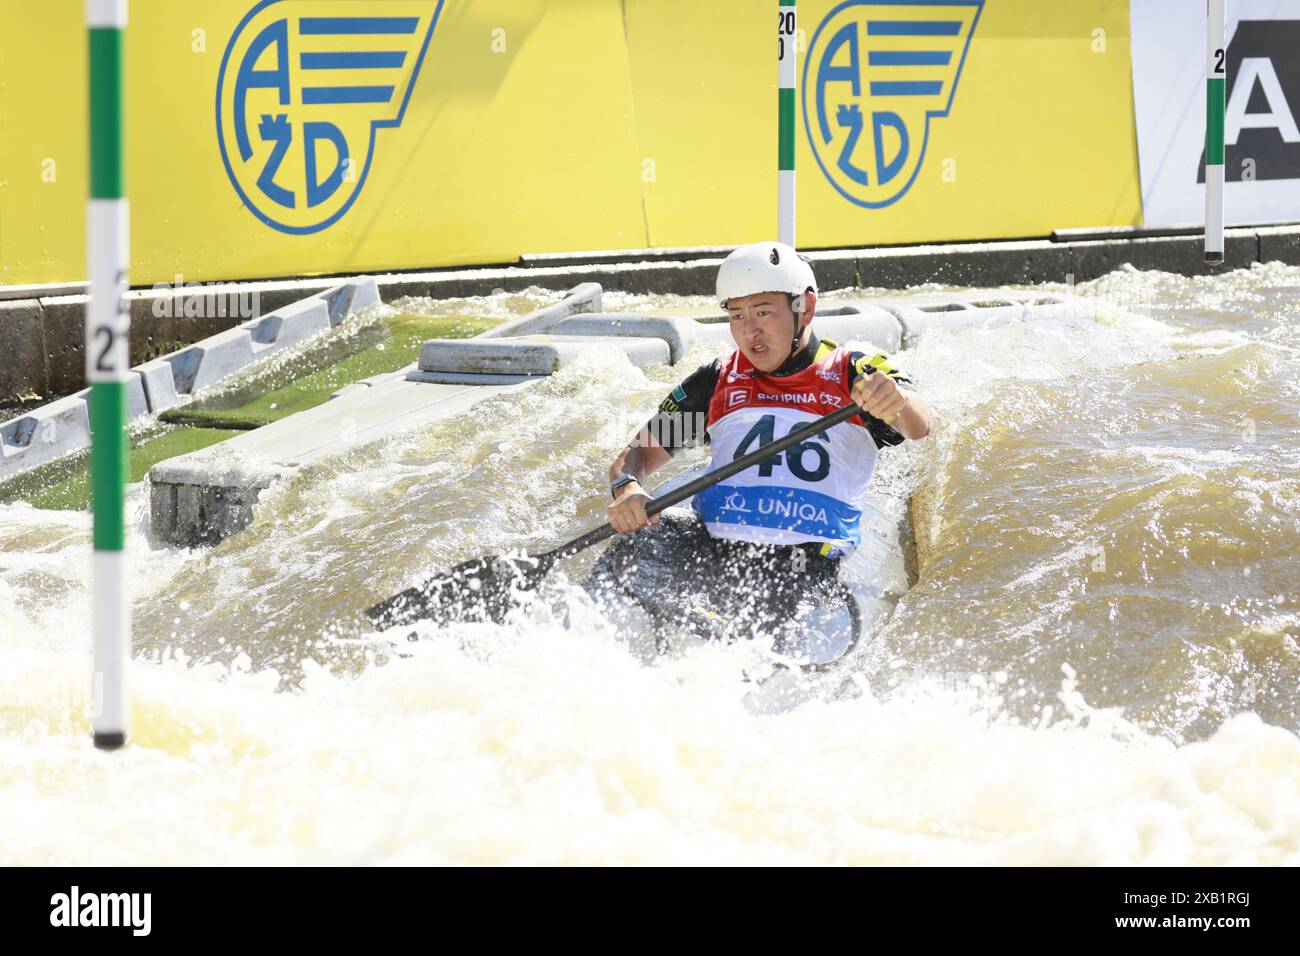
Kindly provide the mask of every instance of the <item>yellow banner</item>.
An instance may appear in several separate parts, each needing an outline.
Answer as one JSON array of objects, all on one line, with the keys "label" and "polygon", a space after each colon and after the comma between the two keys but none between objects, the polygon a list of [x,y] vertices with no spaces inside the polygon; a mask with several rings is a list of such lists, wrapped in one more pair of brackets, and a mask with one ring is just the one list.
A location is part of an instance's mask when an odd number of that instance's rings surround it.
[{"label": "yellow banner", "polygon": [[[520,253],[741,243],[776,233],[776,6],[738,0],[208,0],[131,0],[127,45],[127,190],[132,216],[133,283],[387,270],[514,261]],[[1010,0],[933,3],[802,0],[799,11],[798,239],[803,248],[1042,235],[1056,228],[1140,223],[1126,4],[1097,0],[1065,4]],[[86,182],[86,43],[83,3],[11,0],[0,9],[0,284],[82,279]]]},{"label": "yellow banner", "polygon": [[[1043,236],[1055,229],[1140,224],[1141,211],[1134,140],[1127,4],[1102,2],[1047,3],[988,0],[968,3],[804,3],[799,6],[809,45],[801,68],[800,243],[810,246]],[[846,154],[847,141],[856,132],[859,140]],[[854,66],[861,78],[854,90]]]}]

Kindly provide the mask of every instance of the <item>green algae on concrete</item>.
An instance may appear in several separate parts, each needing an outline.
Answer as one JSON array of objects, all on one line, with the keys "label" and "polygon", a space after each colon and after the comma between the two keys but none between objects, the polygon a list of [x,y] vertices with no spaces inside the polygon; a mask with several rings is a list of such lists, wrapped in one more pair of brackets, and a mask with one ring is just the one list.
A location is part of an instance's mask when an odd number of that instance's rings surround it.
[{"label": "green algae on concrete", "polygon": [[[159,416],[159,426],[132,437],[128,481],[137,483],[158,462],[204,448],[246,431],[324,403],[335,392],[353,382],[400,369],[417,360],[422,343],[431,338],[467,338],[500,324],[501,319],[464,315],[435,316],[400,313],[360,327],[292,359],[249,374],[216,394]],[[0,504],[23,500],[38,508],[54,510],[85,510],[91,505],[86,451],[34,469],[0,486]]]},{"label": "green algae on concrete", "polygon": [[417,358],[422,344],[432,338],[468,338],[499,324],[499,320],[464,316],[437,317],[396,315],[360,330],[354,335],[312,357],[312,362],[296,364],[289,374],[279,373],[161,415],[163,421],[243,430],[255,428],[317,406],[345,385],[407,366]]}]

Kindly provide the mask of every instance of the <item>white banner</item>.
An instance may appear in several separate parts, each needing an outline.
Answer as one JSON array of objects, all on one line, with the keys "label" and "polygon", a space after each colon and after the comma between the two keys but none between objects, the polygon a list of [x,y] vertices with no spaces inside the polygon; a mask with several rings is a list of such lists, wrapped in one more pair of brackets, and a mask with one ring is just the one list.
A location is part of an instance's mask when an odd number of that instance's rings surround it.
[{"label": "white banner", "polygon": [[[1227,0],[1227,99],[1225,123],[1225,220],[1229,226],[1300,220],[1300,0]],[[1132,60],[1144,223],[1150,227],[1204,223],[1204,159],[1206,116],[1206,7],[1203,0],[1131,0]]]}]

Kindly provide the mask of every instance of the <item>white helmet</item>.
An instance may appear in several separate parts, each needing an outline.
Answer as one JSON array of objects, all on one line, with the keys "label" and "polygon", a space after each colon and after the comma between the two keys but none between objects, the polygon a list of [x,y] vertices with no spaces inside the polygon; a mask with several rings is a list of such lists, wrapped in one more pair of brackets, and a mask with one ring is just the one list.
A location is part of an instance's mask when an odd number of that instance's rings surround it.
[{"label": "white helmet", "polygon": [[761,242],[738,247],[722,263],[717,277],[716,292],[718,300],[725,309],[727,300],[762,292],[780,292],[796,297],[792,308],[796,313],[804,312],[806,305],[803,295],[808,291],[817,292],[816,280],[811,266],[790,246],[777,242]]}]

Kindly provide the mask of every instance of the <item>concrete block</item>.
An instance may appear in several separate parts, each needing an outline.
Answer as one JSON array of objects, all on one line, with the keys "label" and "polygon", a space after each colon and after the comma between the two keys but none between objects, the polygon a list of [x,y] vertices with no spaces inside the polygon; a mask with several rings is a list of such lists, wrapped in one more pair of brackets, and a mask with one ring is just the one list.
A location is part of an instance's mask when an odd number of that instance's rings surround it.
[{"label": "concrete block", "polygon": [[157,359],[137,366],[134,370],[141,378],[147,402],[151,413],[156,415],[180,404],[183,400],[177,391],[172,363],[162,359]]},{"label": "concrete block", "polygon": [[853,343],[867,344],[881,351],[891,352],[902,348],[902,328],[896,317],[888,311],[875,304],[866,302],[851,303],[829,302],[827,314],[819,310],[814,319],[814,328],[819,336],[846,345]]},{"label": "concrete block", "polygon": [[89,408],[83,397],[74,395],[50,403],[0,425],[0,480],[62,456],[88,447],[90,442]]},{"label": "concrete block", "polygon": [[250,364],[254,358],[252,337],[246,328],[234,328],[218,334],[180,351],[163,357],[172,367],[176,391],[180,394],[193,395],[205,388],[221,381]]},{"label": "concrete block", "polygon": [[912,346],[919,337],[937,328],[953,331],[972,328],[988,328],[1015,323],[1028,323],[1036,321],[1053,321],[1070,318],[1093,319],[1093,307],[1084,300],[1075,296],[1002,291],[979,294],[941,293],[880,300],[880,306],[895,316],[901,326],[904,346]]},{"label": "concrete block", "polygon": [[21,394],[47,394],[49,383],[44,338],[44,315],[38,299],[0,301],[0,342],[4,342],[4,353],[0,360],[0,403],[15,400]]},{"label": "concrete block", "polygon": [[418,364],[421,372],[453,372],[487,374],[548,375],[559,369],[559,352],[550,342],[531,343],[518,341],[487,343],[473,340],[430,340],[422,346]]},{"label": "concrete block", "polygon": [[184,548],[212,544],[248,525],[261,491],[301,468],[404,431],[457,415],[482,400],[531,385],[507,383],[498,378],[479,386],[430,384],[406,381],[404,375],[416,372],[412,365],[397,375],[377,376],[371,387],[349,392],[325,404],[201,450],[157,464],[149,471],[151,530],[156,540]]},{"label": "concrete block", "polygon": [[675,365],[685,352],[693,336],[697,323],[693,320],[674,317],[611,313],[598,313],[590,315],[564,319],[551,329],[551,334],[559,336],[600,336],[654,338],[660,339],[668,345],[670,362]]},{"label": "concrete block", "polygon": [[150,507],[150,528],[155,538],[171,544],[175,533],[175,522],[178,485],[151,483],[149,487]]},{"label": "concrete block", "polygon": [[347,314],[360,314],[373,307],[382,304],[378,286],[373,277],[366,276],[351,280],[349,284],[353,289],[351,301],[347,305]]},{"label": "concrete block", "polygon": [[586,352],[607,349],[611,346],[622,350],[637,367],[668,363],[670,355],[668,344],[659,339],[574,336],[556,337],[539,335],[505,340],[433,340],[425,343],[420,353],[419,368],[421,372],[450,372],[507,375],[550,375]]},{"label": "concrete block", "polygon": [[[301,299],[239,326],[219,333],[140,367],[146,379],[152,410],[156,413],[179,404],[182,396],[191,396],[232,376],[261,358],[298,344],[329,329],[336,322],[331,310],[342,320],[358,306],[368,307],[378,301],[378,291],[373,279],[365,278],[340,285],[319,295]],[[163,365],[169,366],[171,379],[169,385]]]},{"label": "concrete block", "polygon": [[603,290],[600,284],[592,282],[581,284],[571,289],[561,301],[495,327],[474,337],[480,339],[514,337],[545,332],[566,318],[578,314],[599,312]]},{"label": "concrete block", "polygon": [[171,533],[175,540],[193,540],[196,544],[202,541],[204,534],[203,512],[200,488],[195,485],[181,484],[175,486],[176,510],[174,517],[174,526]]},{"label": "concrete block", "polygon": [[1258,258],[1260,262],[1281,262],[1293,265],[1300,264],[1300,228],[1292,227],[1266,227],[1256,230],[1259,247]]},{"label": "concrete block", "polygon": [[254,488],[213,486],[203,489],[202,509],[204,522],[200,543],[217,543],[251,524],[256,503],[261,493],[260,489]]},{"label": "concrete block", "polygon": [[[361,278],[334,286],[335,297],[309,296],[271,313],[134,368],[127,382],[128,415],[131,420],[173,408],[203,389],[213,386],[263,357],[298,344],[331,328],[331,304],[342,316],[378,302],[378,290],[373,278]],[[85,295],[70,295],[38,300],[7,300],[0,303],[0,334],[5,331],[5,319],[19,316],[24,334],[41,334],[45,341],[36,356],[56,373],[47,386],[74,392],[68,397],[3,424],[1,479],[82,449],[90,443],[83,368]],[[176,303],[183,296],[226,296],[233,287],[176,290]],[[150,290],[151,300],[136,292],[133,307],[147,307],[167,290]],[[170,336],[174,329],[159,325],[155,332]],[[159,322],[175,322],[175,316],[166,315]],[[133,326],[133,343],[142,330]],[[210,321],[225,321],[220,315]],[[17,330],[9,341],[18,339]]]},{"label": "concrete block", "polygon": [[154,480],[150,489],[150,535],[154,542],[172,546],[189,548],[214,545],[250,524],[253,518],[253,510],[262,490],[255,488],[227,487],[216,485],[171,484]]},{"label": "concrete block", "polygon": [[[326,302],[330,324],[335,327],[350,315],[357,314],[381,302],[377,283],[373,277],[359,277],[319,293],[315,298]],[[282,306],[275,311],[282,311]],[[302,301],[294,304],[301,305]]]},{"label": "concrete block", "polygon": [[251,338],[253,355],[259,356],[275,352],[302,342],[331,328],[332,323],[329,304],[325,299],[312,297],[284,307],[270,314],[246,323],[241,327],[247,330]]},{"label": "concrete block", "polygon": [[86,295],[50,297],[40,300],[44,318],[44,337],[50,391],[56,394],[69,394],[85,386],[85,360],[84,356]]},{"label": "concrete block", "polygon": [[126,390],[129,421],[133,421],[151,414],[144,388],[143,378],[132,370],[129,374],[126,384]]},{"label": "concrete block", "polygon": [[[197,353],[184,348],[162,358],[174,368],[173,388],[181,395],[209,386],[248,364],[252,359],[294,345],[350,315],[379,301],[378,285],[372,277],[361,277],[321,290],[322,280],[266,283],[265,288],[248,284],[135,290],[127,294],[132,316],[131,353],[138,357],[158,341],[186,340],[208,332],[214,333],[196,343]],[[84,386],[84,325],[87,296],[79,294],[47,297],[34,302],[42,315],[44,385],[40,390],[70,393]],[[256,297],[261,315],[235,328],[229,327],[249,313],[241,297]],[[0,394],[4,394],[5,373],[0,370]],[[5,312],[17,310],[18,303],[5,303]],[[156,410],[162,410],[166,402],[160,394]],[[280,306],[273,313],[266,313],[268,303]],[[0,312],[0,329],[4,329],[4,312]]]},{"label": "concrete block", "polygon": [[[720,320],[702,321],[696,320],[692,332],[692,341],[699,341],[717,343],[730,347],[734,347],[734,340],[731,334],[729,322],[725,318]],[[820,325],[818,327],[820,335]]]},{"label": "concrete block", "polygon": [[[133,372],[129,377],[126,384],[127,412],[128,420],[133,421],[150,413],[142,377]],[[79,398],[88,405],[91,388],[87,387],[68,398]]]},{"label": "concrete block", "polygon": [[151,535],[155,541],[178,547],[211,546],[242,529],[252,522],[254,507],[262,489],[258,487],[229,487],[213,484],[181,484],[159,483],[155,481],[151,489]]},{"label": "concrete block", "polygon": [[[92,443],[88,402],[90,392],[89,388],[47,404],[0,425],[0,481],[63,456],[86,449]],[[142,377],[132,374],[128,380],[126,392],[128,420],[134,420],[150,413]]]},{"label": "concrete block", "polygon": [[236,464],[215,465],[209,457],[199,452],[160,463],[150,470],[150,533],[155,541],[178,547],[194,547],[212,545],[244,528],[251,522],[255,505],[262,491],[292,469],[253,467],[243,470]]}]

